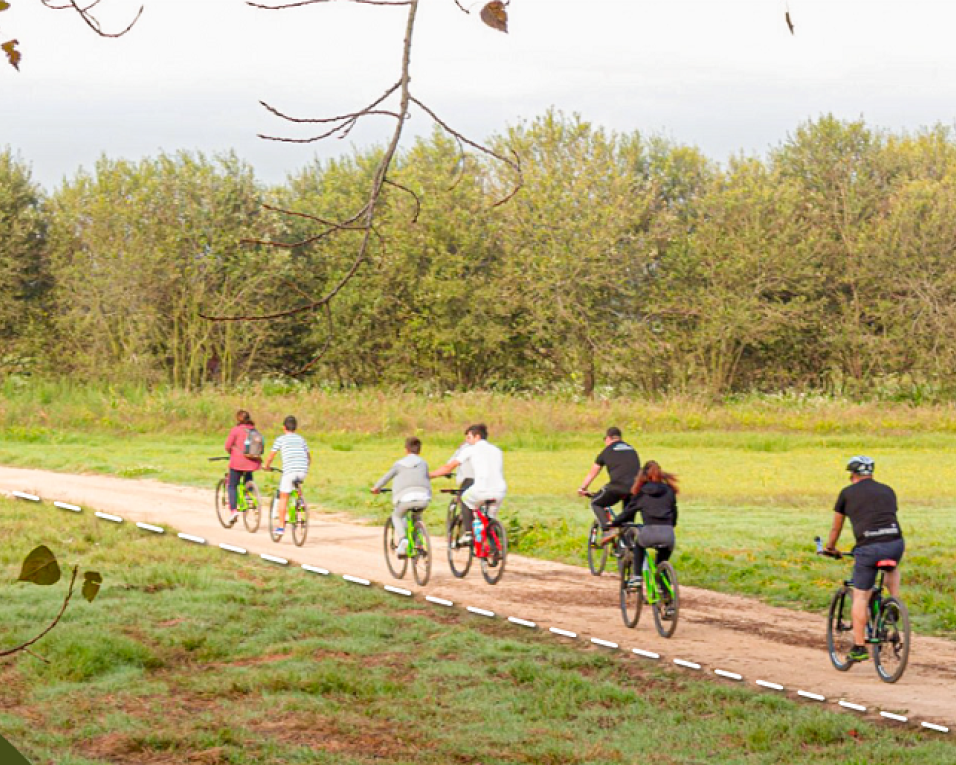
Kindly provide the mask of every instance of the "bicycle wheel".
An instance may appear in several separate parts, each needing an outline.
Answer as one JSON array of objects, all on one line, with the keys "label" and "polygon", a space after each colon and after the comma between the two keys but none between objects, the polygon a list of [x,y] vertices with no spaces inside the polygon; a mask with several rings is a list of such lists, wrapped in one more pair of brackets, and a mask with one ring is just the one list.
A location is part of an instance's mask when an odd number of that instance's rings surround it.
[{"label": "bicycle wheel", "polygon": [[671,637],[676,629],[679,612],[679,592],[678,581],[676,572],[669,562],[665,561],[657,565],[657,587],[659,598],[653,605],[653,612],[656,628],[660,635],[665,638]]},{"label": "bicycle wheel", "polygon": [[408,562],[407,558],[398,558],[397,549],[398,544],[395,538],[395,532],[391,517],[385,521],[384,532],[384,549],[386,561],[389,570],[393,577],[400,579],[404,577],[407,569]]},{"label": "bicycle wheel", "polygon": [[292,526],[292,532],[294,544],[300,547],[304,544],[308,533],[308,507],[303,497],[297,495],[296,502],[295,522]]},{"label": "bicycle wheel", "polygon": [[248,481],[245,486],[246,492],[246,508],[243,513],[245,526],[250,533],[255,533],[258,529],[260,524],[261,508],[261,497],[259,487],[252,481]]},{"label": "bicycle wheel", "polygon": [[482,544],[486,545],[487,554],[481,558],[481,568],[484,579],[491,585],[497,584],[504,572],[507,553],[507,540],[504,528],[497,519],[491,519],[485,532],[486,537]]},{"label": "bicycle wheel", "polygon": [[907,665],[910,646],[910,626],[908,612],[904,604],[892,596],[884,600],[877,621],[876,636],[880,641],[874,645],[874,663],[880,679],[888,683],[894,683],[902,676]]},{"label": "bicycle wheel", "polygon": [[415,580],[421,586],[425,586],[429,580],[431,571],[431,550],[429,534],[422,520],[416,520],[413,527],[413,538],[409,544],[409,552],[414,551],[414,556],[411,560]]},{"label": "bicycle wheel", "polygon": [[608,550],[607,546],[601,547],[599,544],[602,532],[601,526],[594,520],[591,527],[588,538],[587,555],[589,568],[592,575],[596,576],[600,576],[605,569],[608,556]]},{"label": "bicycle wheel", "polygon": [[226,480],[221,478],[216,487],[215,494],[215,504],[217,516],[221,525],[225,528],[231,528],[231,514],[229,506]]},{"label": "bicycle wheel", "polygon": [[447,554],[450,570],[457,579],[466,576],[472,564],[473,556],[473,544],[459,542],[464,533],[463,521],[460,515],[456,515],[452,522],[447,535]]},{"label": "bicycle wheel", "polygon": [[631,580],[635,577],[633,555],[627,551],[619,561],[620,583],[620,609],[625,626],[632,628],[636,626],[639,620],[643,601],[642,585],[633,584]]},{"label": "bicycle wheel", "polygon": [[854,644],[852,630],[852,594],[846,586],[841,586],[833,596],[830,606],[827,627],[827,646],[830,659],[834,667],[840,671],[848,671],[854,662],[847,657]]}]

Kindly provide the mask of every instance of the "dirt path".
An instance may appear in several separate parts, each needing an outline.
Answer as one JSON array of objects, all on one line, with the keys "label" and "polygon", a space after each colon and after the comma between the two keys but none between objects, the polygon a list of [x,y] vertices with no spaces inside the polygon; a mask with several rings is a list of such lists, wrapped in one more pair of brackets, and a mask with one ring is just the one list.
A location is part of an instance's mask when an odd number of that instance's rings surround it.
[{"label": "dirt path", "polygon": [[[679,628],[669,641],[657,636],[649,610],[645,609],[637,629],[626,629],[619,618],[616,576],[591,577],[586,569],[511,555],[502,582],[493,588],[484,582],[476,565],[463,581],[450,575],[441,539],[432,539],[437,552],[431,581],[423,594],[448,599],[458,604],[493,611],[500,617],[515,617],[535,622],[543,629],[554,627],[573,632],[586,640],[594,637],[617,643],[625,650],[636,648],[657,653],[665,663],[680,659],[701,664],[703,669],[686,671],[711,677],[715,668],[740,674],[748,686],[762,680],[782,685],[792,695],[801,690],[824,696],[829,707],[843,700],[868,707],[870,715],[885,711],[910,717],[912,721],[956,726],[956,641],[915,636],[906,675],[894,686],[880,682],[870,662],[843,674],[832,669],[825,649],[825,615],[801,613],[764,605],[751,599],[683,586]],[[254,554],[267,553],[377,582],[420,590],[408,576],[399,583],[391,578],[383,561],[381,527],[361,526],[335,513],[314,514],[306,546],[296,549],[288,538],[274,545],[264,527],[254,536],[240,528],[224,530],[213,515],[213,492],[143,480],[136,481],[102,476],[70,475],[16,468],[0,468],[0,493],[19,491],[116,514],[130,521],[144,521],[200,536],[213,546],[223,542],[244,547]],[[441,527],[445,510],[433,509],[428,519],[433,529]]]}]

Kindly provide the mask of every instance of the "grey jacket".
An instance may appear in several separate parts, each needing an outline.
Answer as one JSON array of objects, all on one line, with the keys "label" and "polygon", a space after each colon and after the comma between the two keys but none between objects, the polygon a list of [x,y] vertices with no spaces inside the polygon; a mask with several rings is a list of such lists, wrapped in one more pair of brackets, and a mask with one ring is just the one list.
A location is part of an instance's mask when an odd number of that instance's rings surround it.
[{"label": "grey jacket", "polygon": [[409,454],[395,462],[388,472],[372,487],[379,490],[394,479],[393,490],[393,503],[402,501],[403,496],[412,492],[425,492],[431,499],[431,487],[428,466],[420,456],[413,454]]}]

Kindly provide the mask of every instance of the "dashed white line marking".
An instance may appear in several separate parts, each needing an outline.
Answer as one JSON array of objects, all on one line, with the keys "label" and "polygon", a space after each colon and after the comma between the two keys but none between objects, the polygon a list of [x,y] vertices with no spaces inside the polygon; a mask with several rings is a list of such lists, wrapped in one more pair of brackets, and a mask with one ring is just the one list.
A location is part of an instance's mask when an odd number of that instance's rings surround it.
[{"label": "dashed white line marking", "polygon": [[141,522],[137,522],[136,526],[140,528],[154,533],[164,534],[166,530],[161,527],[148,524]]},{"label": "dashed white line marking", "polygon": [[326,576],[330,574],[329,570],[307,564],[302,564],[301,567],[305,570],[314,573]]},{"label": "dashed white line marking", "polygon": [[784,691],[784,686],[774,683],[762,680],[757,680],[756,684],[760,686],[774,690],[780,691]]},{"label": "dashed white line marking", "polygon": [[641,649],[636,648],[632,648],[632,652],[637,655],[647,658],[652,659],[660,659],[660,655],[656,653],[649,651]]},{"label": "dashed white line marking", "polygon": [[900,722],[908,722],[908,717],[889,712],[881,711],[880,715],[885,718]]},{"label": "dashed white line marking", "polygon": [[839,705],[846,708],[861,712],[865,712],[868,710],[865,706],[845,701],[846,700],[839,700]]},{"label": "dashed white line marking", "polygon": [[674,659],[673,663],[677,665],[692,669],[699,670],[701,669],[701,665],[697,663],[681,659]]},{"label": "dashed white line marking", "polygon": [[720,669],[715,669],[714,673],[720,676],[737,681],[743,680],[743,678],[740,674]]},{"label": "dashed white line marking", "polygon": [[577,638],[577,633],[565,630],[555,627],[551,627],[549,630],[550,632],[564,637],[573,638]]},{"label": "dashed white line marking", "polygon": [[408,590],[390,585],[384,585],[384,589],[390,592],[408,597],[412,596],[412,592]]},{"label": "dashed white line marking", "polygon": [[110,521],[116,523],[122,523],[124,519],[118,516],[102,512],[95,512],[95,516],[100,518],[104,520]]},{"label": "dashed white line marking", "polygon": [[177,536],[184,540],[193,542],[199,544],[206,544],[206,540],[204,538],[183,533],[179,533]]},{"label": "dashed white line marking", "polygon": [[287,559],[267,554],[260,554],[260,558],[264,560],[269,561],[281,565],[288,565],[289,561]]},{"label": "dashed white line marking", "polygon": [[495,612],[471,606],[467,606],[466,610],[474,614],[483,616],[491,618],[495,617]]},{"label": "dashed white line marking", "polygon": [[944,733],[949,733],[949,728],[944,726],[924,721],[920,724],[924,727],[936,731]]},{"label": "dashed white line marking", "polygon": [[591,643],[605,647],[615,649],[619,647],[617,643],[594,637],[593,636],[590,640]]},{"label": "dashed white line marking", "polygon": [[39,496],[18,491],[13,491],[12,493],[14,497],[35,502],[39,502],[40,498]]},{"label": "dashed white line marking", "polygon": [[369,580],[349,575],[345,574],[347,575],[342,575],[342,578],[350,582],[361,585],[366,586],[370,586],[371,582]]},{"label": "dashed white line marking", "polygon": [[54,506],[62,509],[67,510],[78,513],[82,512],[82,508],[78,506],[58,501],[54,501]]},{"label": "dashed white line marking", "polygon": [[810,692],[802,690],[798,690],[797,693],[799,696],[813,700],[822,702],[826,700],[824,696]]},{"label": "dashed white line marking", "polygon": [[515,624],[529,628],[535,629],[537,626],[535,622],[515,617],[508,617],[508,621]]},{"label": "dashed white line marking", "polygon": [[236,546],[231,545],[224,543],[220,543],[219,547],[224,550],[243,555],[247,554],[247,549]]},{"label": "dashed white line marking", "polygon": [[426,601],[447,607],[451,607],[455,604],[453,602],[448,600],[432,596],[426,596]]}]

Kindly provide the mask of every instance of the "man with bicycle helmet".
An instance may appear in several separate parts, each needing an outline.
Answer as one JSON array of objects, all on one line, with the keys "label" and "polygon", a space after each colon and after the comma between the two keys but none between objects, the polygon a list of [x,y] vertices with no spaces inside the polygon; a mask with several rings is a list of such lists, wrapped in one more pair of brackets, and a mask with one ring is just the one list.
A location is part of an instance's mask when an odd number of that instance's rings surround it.
[{"label": "man with bicycle helmet", "polygon": [[[865,629],[868,605],[878,572],[877,562],[891,560],[898,564],[904,555],[905,545],[897,519],[897,498],[892,488],[873,479],[875,464],[871,458],[862,455],[853,457],[845,467],[850,473],[851,485],[841,490],[835,505],[833,523],[826,546],[828,552],[834,553],[846,518],[850,519],[856,543],[854,548],[853,591],[852,617],[854,645],[847,657],[854,661],[863,661],[869,658],[865,640]],[[899,597],[900,573],[898,566],[886,572],[884,580],[892,597]]]}]

